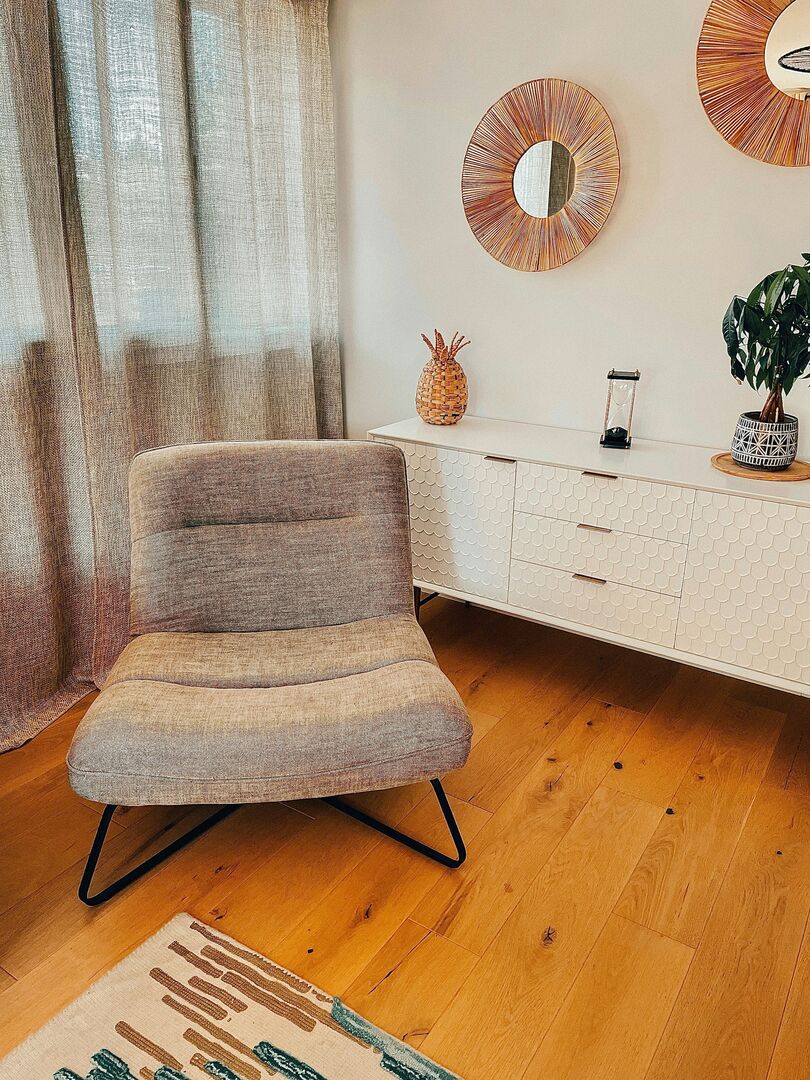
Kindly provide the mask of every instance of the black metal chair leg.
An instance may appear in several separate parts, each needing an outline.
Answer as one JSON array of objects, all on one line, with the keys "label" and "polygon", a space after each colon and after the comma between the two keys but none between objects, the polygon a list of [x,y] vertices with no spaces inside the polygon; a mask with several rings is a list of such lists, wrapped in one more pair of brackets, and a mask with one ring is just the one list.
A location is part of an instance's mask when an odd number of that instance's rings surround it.
[{"label": "black metal chair leg", "polygon": [[111,898],[207,831],[237,809],[239,805],[226,805],[221,808],[115,881],[94,895],[90,895],[91,884],[110,825],[117,806],[108,804],[104,810],[91,848],[78,890],[79,899],[88,906],[98,906]]},{"label": "black metal chair leg", "polygon": [[465,861],[467,853],[461,833],[444,790],[439,779],[430,780],[457,852],[454,858],[411,837],[347,803],[336,797],[325,797],[323,801],[351,817],[442,865],[452,868],[457,868]]},{"label": "black metal chair leg", "polygon": [[414,586],[414,608],[417,621],[420,621],[420,612],[422,607],[429,602],[439,596],[439,593],[435,591],[426,596],[422,597],[422,590],[418,587]]},{"label": "black metal chair leg", "polygon": [[[108,804],[104,809],[86,864],[78,890],[79,899],[88,906],[97,906],[109,900],[238,809],[240,805],[225,805],[93,896],[90,891],[103,847],[117,806]],[[456,856],[450,856],[414,838],[335,797],[326,797],[323,801],[351,817],[442,865],[455,869],[464,862],[467,854],[462,836],[440,781],[434,778],[431,783],[456,850]]]}]

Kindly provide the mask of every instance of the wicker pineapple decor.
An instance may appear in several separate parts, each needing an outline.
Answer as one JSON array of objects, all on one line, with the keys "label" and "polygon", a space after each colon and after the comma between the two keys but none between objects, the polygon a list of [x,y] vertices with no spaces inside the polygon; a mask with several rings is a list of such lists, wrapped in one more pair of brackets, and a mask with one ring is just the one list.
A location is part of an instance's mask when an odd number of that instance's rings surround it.
[{"label": "wicker pineapple decor", "polygon": [[460,364],[455,359],[459,351],[469,343],[461,334],[456,333],[448,347],[439,331],[434,330],[435,342],[431,341],[425,334],[421,335],[431,352],[431,358],[421,373],[416,392],[416,408],[419,415],[426,423],[437,425],[451,425],[457,423],[465,413],[468,401],[467,378]]}]

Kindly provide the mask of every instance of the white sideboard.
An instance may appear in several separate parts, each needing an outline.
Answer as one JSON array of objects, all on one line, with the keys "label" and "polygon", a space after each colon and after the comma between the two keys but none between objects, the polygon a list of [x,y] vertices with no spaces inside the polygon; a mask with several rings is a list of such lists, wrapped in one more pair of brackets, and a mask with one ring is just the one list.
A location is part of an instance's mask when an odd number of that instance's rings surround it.
[{"label": "white sideboard", "polygon": [[802,695],[810,695],[810,483],[740,479],[713,470],[709,448],[634,439],[630,450],[603,449],[596,434],[467,416],[455,427],[430,426],[415,418],[369,432],[369,438],[398,444],[407,458],[415,586]]}]

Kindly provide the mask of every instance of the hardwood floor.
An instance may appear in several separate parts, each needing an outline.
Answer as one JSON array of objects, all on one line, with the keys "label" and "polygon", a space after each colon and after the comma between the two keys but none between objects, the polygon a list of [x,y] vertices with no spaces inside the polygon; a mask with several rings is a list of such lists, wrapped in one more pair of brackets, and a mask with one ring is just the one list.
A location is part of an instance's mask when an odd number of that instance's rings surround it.
[{"label": "hardwood floor", "polygon": [[[469,860],[458,872],[444,870],[317,802],[245,807],[109,904],[91,912],[74,897],[84,858],[101,808],[73,796],[65,780],[64,754],[89,697],[25,747],[0,758],[0,1056],[36,1028],[178,911],[189,911],[341,996],[351,1007],[470,1080],[801,1080],[810,1070],[810,702],[441,599],[423,608],[423,623],[441,664],[465,699],[475,726],[475,745],[466,769],[447,778],[446,787],[468,842]],[[117,874],[206,810],[147,809],[122,812],[110,837],[107,869]],[[427,784],[357,798],[357,803],[437,844],[446,839]]]}]

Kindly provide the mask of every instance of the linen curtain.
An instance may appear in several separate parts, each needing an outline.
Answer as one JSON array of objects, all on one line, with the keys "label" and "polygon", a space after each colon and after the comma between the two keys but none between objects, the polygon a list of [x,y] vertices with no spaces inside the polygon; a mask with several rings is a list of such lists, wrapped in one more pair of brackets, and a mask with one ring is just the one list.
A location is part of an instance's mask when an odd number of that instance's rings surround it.
[{"label": "linen curtain", "polygon": [[126,496],[128,467],[135,453],[152,446],[204,440],[339,437],[343,430],[338,356],[334,155],[326,0],[24,0],[2,0],[0,31],[0,600],[0,708],[0,750],[21,744],[104,675],[128,639],[129,527]]}]

